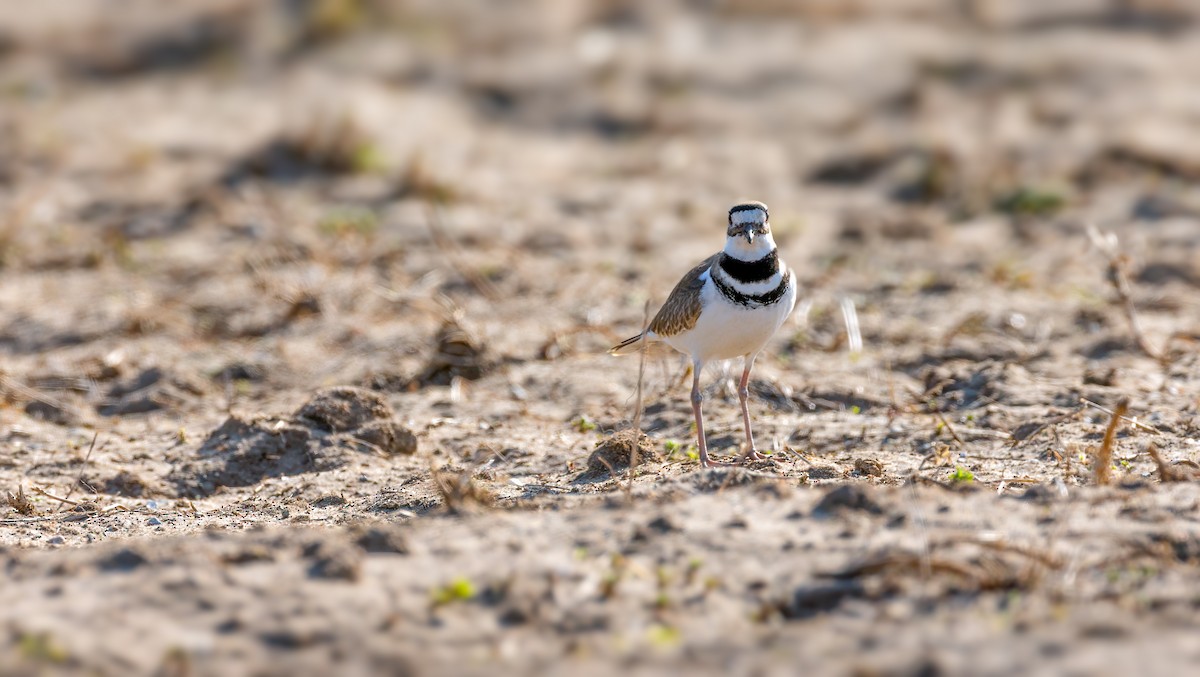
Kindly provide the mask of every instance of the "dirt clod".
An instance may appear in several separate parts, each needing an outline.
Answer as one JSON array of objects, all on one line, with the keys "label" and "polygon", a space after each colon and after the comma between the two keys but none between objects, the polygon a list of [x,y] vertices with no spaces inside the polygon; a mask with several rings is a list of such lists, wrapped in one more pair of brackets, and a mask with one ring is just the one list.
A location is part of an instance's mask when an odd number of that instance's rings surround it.
[{"label": "dirt clod", "polygon": [[[634,448],[634,430],[626,429],[615,433],[597,443],[595,448],[588,459],[585,475],[591,476],[606,475],[629,467]],[[638,464],[657,462],[661,459],[658,450],[647,435],[640,433],[637,438]]]},{"label": "dirt clod", "polygon": [[882,506],[873,499],[868,489],[860,485],[854,484],[848,484],[829,489],[813,510],[813,515],[831,515],[846,511],[860,511],[878,515],[884,512]]},{"label": "dirt clod", "polygon": [[833,466],[826,465],[822,466],[814,466],[807,471],[807,475],[810,480],[830,480],[842,478],[844,474],[842,470]]},{"label": "dirt clod", "polygon": [[382,396],[371,391],[352,387],[334,387],[319,392],[288,419],[264,417],[247,420],[235,416],[228,419],[203,442],[196,454],[173,471],[172,479],[182,496],[208,496],[220,488],[255,484],[265,478],[325,471],[370,457],[361,441],[388,455],[416,453],[417,441],[412,432],[390,418],[392,411]]},{"label": "dirt clod", "polygon": [[717,493],[741,487],[758,487],[766,491],[775,492],[780,477],[770,472],[759,472],[752,469],[740,466],[731,467],[716,467],[708,469],[702,469],[684,476],[679,480],[680,484],[700,493]]},{"label": "dirt clod", "polygon": [[63,403],[40,400],[33,400],[25,404],[24,410],[27,415],[61,425],[76,425],[80,421],[79,417],[73,409]]},{"label": "dirt clod", "polygon": [[102,570],[127,572],[138,568],[148,563],[147,557],[137,550],[129,548],[124,548],[119,550],[110,556],[102,559],[97,562],[97,566]]},{"label": "dirt clod", "polygon": [[347,544],[330,540],[310,546],[305,549],[304,556],[312,560],[308,570],[309,577],[318,579],[341,580],[352,582],[358,581],[362,573],[362,551]]},{"label": "dirt clod", "polygon": [[392,411],[385,398],[376,392],[348,386],[340,386],[320,391],[294,414],[297,420],[312,422],[316,427],[333,432],[347,432],[392,416]]},{"label": "dirt clod", "polygon": [[170,373],[158,367],[151,367],[140,372],[132,377],[115,383],[108,391],[105,398],[97,405],[96,410],[101,416],[120,416],[151,413],[163,410],[177,408],[192,401],[205,392],[205,387],[199,379],[179,373]]},{"label": "dirt clod", "polygon": [[341,447],[326,448],[315,430],[306,426],[283,420],[264,418],[246,420],[235,416],[228,419],[203,442],[193,458],[182,464],[172,473],[172,479],[181,495],[199,497],[211,495],[222,487],[235,487],[255,484],[267,477],[283,476],[331,469],[346,464],[351,452]]},{"label": "dirt clod", "polygon": [[844,600],[864,596],[865,590],[861,582],[853,580],[842,580],[819,584],[801,586],[794,591],[791,603],[785,610],[786,617],[798,619],[812,618],[835,610]]},{"label": "dirt clod", "polygon": [[160,492],[154,483],[135,473],[125,470],[121,470],[112,476],[95,484],[101,493],[119,496],[138,497],[138,498],[155,494]]},{"label": "dirt clod", "polygon": [[351,531],[357,545],[368,553],[378,553],[409,554],[409,544],[403,528],[397,525],[385,524],[354,527]]},{"label": "dirt clod", "polygon": [[348,502],[346,498],[337,494],[326,494],[316,498],[310,502],[310,506],[314,508],[320,508],[342,506]]},{"label": "dirt clod", "polygon": [[354,430],[352,434],[356,438],[373,445],[389,455],[399,454],[404,455],[411,455],[417,452],[418,444],[416,436],[407,428],[392,420],[373,421]]},{"label": "dirt clod", "polygon": [[854,471],[860,475],[866,476],[877,477],[882,476],[884,471],[883,464],[876,459],[866,458],[860,458],[855,460],[854,465]]},{"label": "dirt clod", "polygon": [[439,470],[432,473],[433,481],[447,511],[453,514],[476,511],[491,507],[495,501],[495,494],[469,473],[449,470]]},{"label": "dirt clod", "polygon": [[478,380],[493,366],[486,344],[458,318],[452,317],[445,320],[434,338],[435,347],[417,381],[422,385],[448,385],[455,376],[469,380]]}]

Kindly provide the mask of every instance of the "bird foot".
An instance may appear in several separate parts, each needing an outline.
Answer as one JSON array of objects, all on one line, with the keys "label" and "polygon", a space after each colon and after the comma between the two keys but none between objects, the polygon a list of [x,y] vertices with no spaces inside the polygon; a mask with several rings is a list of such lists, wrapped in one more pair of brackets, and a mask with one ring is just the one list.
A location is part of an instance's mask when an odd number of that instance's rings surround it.
[{"label": "bird foot", "polygon": [[752,448],[744,454],[742,458],[743,461],[753,461],[764,460],[770,457],[759,452],[755,449]]}]

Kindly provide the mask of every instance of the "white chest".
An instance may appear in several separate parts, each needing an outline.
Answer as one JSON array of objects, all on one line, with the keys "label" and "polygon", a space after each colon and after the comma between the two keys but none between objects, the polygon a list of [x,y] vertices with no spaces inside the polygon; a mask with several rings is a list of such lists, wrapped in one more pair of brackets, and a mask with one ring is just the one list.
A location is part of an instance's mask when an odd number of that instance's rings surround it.
[{"label": "white chest", "polygon": [[748,307],[733,303],[724,297],[711,280],[707,280],[701,291],[702,311],[695,328],[666,340],[672,347],[701,361],[722,360],[758,352],[778,330],[790,314],[795,304],[796,292],[793,275],[791,284],[784,295],[778,302],[763,307]]}]

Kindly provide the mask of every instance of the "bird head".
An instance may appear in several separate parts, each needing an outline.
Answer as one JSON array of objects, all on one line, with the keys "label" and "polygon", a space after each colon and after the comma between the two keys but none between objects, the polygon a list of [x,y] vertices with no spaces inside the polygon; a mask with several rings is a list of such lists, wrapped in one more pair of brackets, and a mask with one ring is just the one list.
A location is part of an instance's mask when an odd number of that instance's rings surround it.
[{"label": "bird head", "polygon": [[730,208],[728,215],[728,225],[727,234],[728,238],[744,237],[749,245],[753,245],[755,239],[761,236],[770,234],[769,214],[767,206],[761,202],[746,202],[737,204]]}]

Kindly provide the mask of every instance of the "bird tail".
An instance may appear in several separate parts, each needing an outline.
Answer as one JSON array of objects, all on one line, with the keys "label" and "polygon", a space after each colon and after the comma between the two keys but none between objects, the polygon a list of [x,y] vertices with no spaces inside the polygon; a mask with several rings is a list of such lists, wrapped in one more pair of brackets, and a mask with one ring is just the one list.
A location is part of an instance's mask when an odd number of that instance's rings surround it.
[{"label": "bird tail", "polygon": [[[643,334],[638,334],[622,341],[608,350],[609,354],[618,356],[624,355],[634,354],[640,350]],[[648,343],[653,339],[652,335],[646,335],[646,342]]]}]

